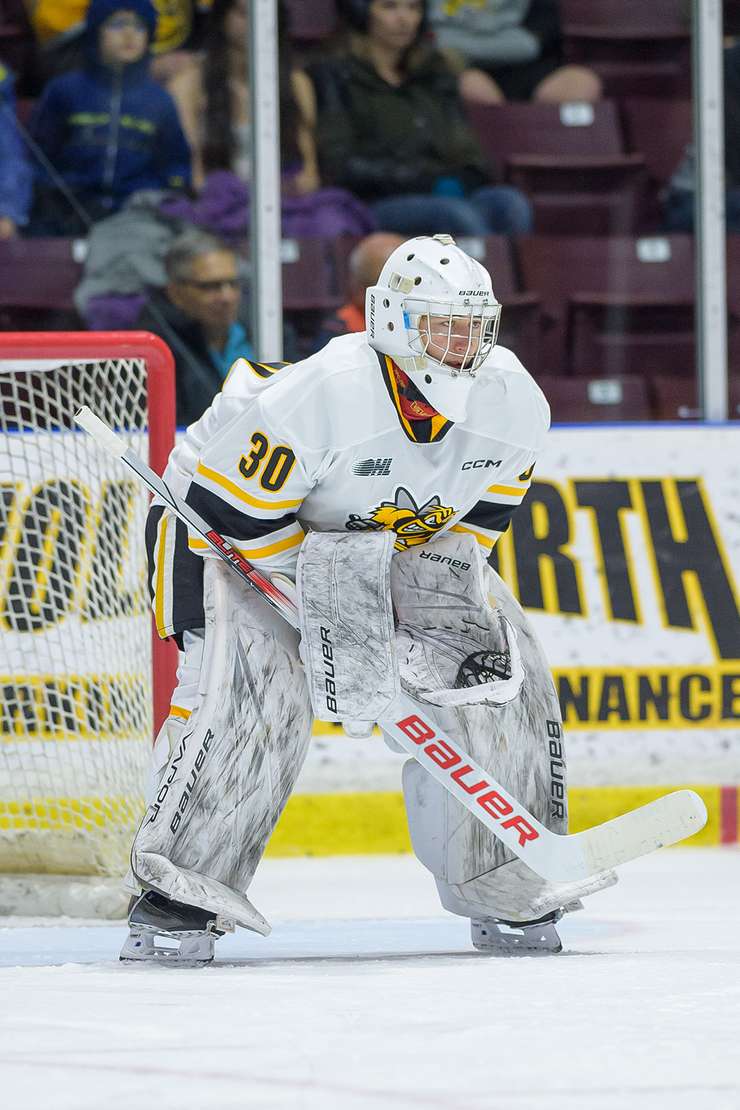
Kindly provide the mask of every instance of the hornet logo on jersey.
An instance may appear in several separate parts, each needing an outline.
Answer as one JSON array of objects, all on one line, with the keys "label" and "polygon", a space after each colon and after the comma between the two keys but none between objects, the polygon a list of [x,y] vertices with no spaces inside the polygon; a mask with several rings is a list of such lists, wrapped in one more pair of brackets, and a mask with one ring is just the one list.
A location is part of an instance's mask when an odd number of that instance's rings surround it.
[{"label": "hornet logo on jersey", "polygon": [[389,476],[392,462],[392,458],[383,458],[367,459],[359,461],[353,464],[352,468],[352,473],[358,476]]},{"label": "hornet logo on jersey", "polygon": [[421,506],[417,505],[411,493],[403,487],[398,487],[393,501],[383,501],[365,517],[352,513],[345,525],[347,530],[392,530],[396,535],[395,548],[400,551],[428,542],[450,521],[456,511],[451,507],[442,505],[438,496],[434,496]]}]

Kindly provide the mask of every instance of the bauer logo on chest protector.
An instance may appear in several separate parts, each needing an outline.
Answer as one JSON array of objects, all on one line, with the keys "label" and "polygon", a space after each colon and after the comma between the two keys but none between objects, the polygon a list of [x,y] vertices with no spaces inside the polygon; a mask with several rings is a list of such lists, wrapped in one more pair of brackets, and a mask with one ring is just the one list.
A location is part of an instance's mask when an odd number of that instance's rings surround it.
[{"label": "bauer logo on chest protector", "polygon": [[393,501],[384,501],[370,510],[366,516],[351,513],[344,527],[350,531],[371,530],[375,531],[390,530],[396,534],[395,548],[400,551],[426,543],[436,535],[454,516],[455,508],[442,505],[439,496],[435,495],[421,505],[417,504],[412,494],[403,487],[398,487]]},{"label": "bauer logo on chest protector", "polygon": [[389,476],[393,459],[392,458],[381,458],[360,460],[352,465],[351,469],[353,474],[364,477]]}]

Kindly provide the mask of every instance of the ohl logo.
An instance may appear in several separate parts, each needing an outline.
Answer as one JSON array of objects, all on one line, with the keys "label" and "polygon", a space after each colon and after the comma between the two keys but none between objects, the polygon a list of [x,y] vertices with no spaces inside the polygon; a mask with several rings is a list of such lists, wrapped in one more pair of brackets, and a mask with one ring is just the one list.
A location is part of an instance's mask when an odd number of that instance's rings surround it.
[{"label": "ohl logo", "polygon": [[396,535],[395,548],[401,551],[428,542],[450,521],[454,514],[454,508],[442,505],[439,496],[435,495],[422,505],[418,505],[409,491],[403,487],[398,487],[393,501],[383,501],[365,517],[351,513],[345,525],[347,530],[392,530]]}]

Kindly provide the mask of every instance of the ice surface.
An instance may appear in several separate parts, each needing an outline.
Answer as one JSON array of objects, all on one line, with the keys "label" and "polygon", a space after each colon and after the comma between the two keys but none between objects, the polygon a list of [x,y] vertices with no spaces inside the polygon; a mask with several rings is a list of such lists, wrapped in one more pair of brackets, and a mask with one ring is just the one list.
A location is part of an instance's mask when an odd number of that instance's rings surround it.
[{"label": "ice surface", "polygon": [[504,959],[477,954],[470,948],[467,923],[440,910],[431,878],[411,856],[264,861],[249,895],[275,926],[269,939],[243,932],[218,942],[219,963],[200,970],[121,965],[116,961],[124,926],[1,922],[0,940],[0,1107],[21,1110],[211,1110],[288,1108],[333,1110],[739,1110],[740,1096],[740,850],[667,850],[620,869],[620,885],[592,897],[583,912],[569,916],[561,926],[566,951],[556,957]]}]

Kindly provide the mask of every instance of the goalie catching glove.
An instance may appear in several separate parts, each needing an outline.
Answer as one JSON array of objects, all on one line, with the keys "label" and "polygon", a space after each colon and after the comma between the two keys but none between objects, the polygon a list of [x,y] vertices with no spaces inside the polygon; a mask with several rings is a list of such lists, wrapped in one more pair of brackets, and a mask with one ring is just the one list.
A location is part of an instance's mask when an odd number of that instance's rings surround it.
[{"label": "goalie catching glove", "polygon": [[301,648],[314,713],[320,720],[344,722],[351,735],[362,735],[389,710],[401,687],[414,697],[440,706],[505,705],[517,696],[524,676],[514,629],[498,610],[492,608],[485,592],[482,561],[471,545],[446,536],[444,557],[424,548],[394,554],[394,534],[387,532],[369,535],[312,532],[305,538],[299,557],[296,582],[302,635]]}]

